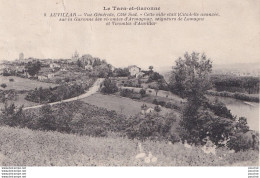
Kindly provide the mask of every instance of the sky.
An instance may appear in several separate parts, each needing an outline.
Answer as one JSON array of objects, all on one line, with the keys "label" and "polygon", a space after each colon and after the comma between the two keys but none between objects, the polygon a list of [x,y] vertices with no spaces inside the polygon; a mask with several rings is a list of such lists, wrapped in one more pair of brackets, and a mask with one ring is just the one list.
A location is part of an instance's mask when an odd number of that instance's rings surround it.
[{"label": "sky", "polygon": [[[260,5],[258,0],[167,0],[163,1],[155,0],[65,0],[11,0],[13,1],[0,0],[0,60],[13,60],[18,58],[19,53],[23,52],[25,57],[46,58],[70,58],[76,49],[80,55],[87,54],[104,59],[116,67],[121,67],[133,64],[146,68],[151,64],[156,68],[174,65],[174,61],[185,53],[195,51],[201,53],[205,53],[215,64],[236,63],[255,63],[260,61]],[[44,17],[43,13],[74,12],[103,12],[103,7],[112,5],[123,6],[161,6],[161,11],[170,12],[218,12],[220,16],[207,19],[202,22],[171,22],[161,23],[155,26],[107,26],[103,23],[85,22],[58,22],[57,19]]]}]

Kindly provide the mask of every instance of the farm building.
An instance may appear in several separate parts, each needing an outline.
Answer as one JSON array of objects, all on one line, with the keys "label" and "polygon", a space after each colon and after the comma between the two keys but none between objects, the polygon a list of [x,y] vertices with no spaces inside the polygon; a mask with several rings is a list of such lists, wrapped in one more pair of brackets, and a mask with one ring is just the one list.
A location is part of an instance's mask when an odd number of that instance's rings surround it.
[{"label": "farm building", "polygon": [[50,68],[55,69],[56,68],[60,68],[61,66],[60,65],[55,63],[51,63],[50,66]]},{"label": "farm building", "polygon": [[131,65],[133,66],[129,66],[128,68],[131,76],[136,76],[136,74],[138,74],[141,70],[142,69],[138,67],[135,65]]},{"label": "farm building", "polygon": [[39,80],[44,80],[48,78],[47,76],[41,75],[39,76],[38,77]]}]

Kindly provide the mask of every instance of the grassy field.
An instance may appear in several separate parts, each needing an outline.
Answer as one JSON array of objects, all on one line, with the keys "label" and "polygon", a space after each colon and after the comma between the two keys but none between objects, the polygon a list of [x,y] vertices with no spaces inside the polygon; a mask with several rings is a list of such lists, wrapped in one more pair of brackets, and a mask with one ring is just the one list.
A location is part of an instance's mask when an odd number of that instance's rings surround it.
[{"label": "grassy field", "polygon": [[[155,108],[154,107],[156,106],[153,104],[147,103],[130,99],[130,98],[121,97],[112,95],[104,95],[100,93],[97,93],[81,100],[84,101],[86,103],[100,107],[105,108],[109,110],[113,110],[119,113],[129,116],[137,114],[141,112],[141,107],[144,103],[149,107]],[[172,110],[164,108],[163,107],[161,112],[162,114],[171,112]]]},{"label": "grassy field", "polygon": [[[167,99],[171,99],[171,100],[179,103],[184,102],[185,102],[185,99],[183,99],[176,95],[168,91],[160,90],[159,89],[157,94],[156,96],[156,91],[153,89],[149,89],[151,88],[147,89],[146,90],[146,94],[156,97],[154,96],[162,97],[163,99],[163,97]],[[120,87],[123,89],[127,89],[132,90],[137,93],[139,93],[142,88],[128,87]]]},{"label": "grassy field", "polygon": [[56,132],[50,132],[34,131],[27,129],[21,129],[0,126],[0,166],[228,166],[233,165],[254,166],[258,165],[258,152],[251,150],[244,152],[230,153],[226,150],[221,149],[216,151],[216,155],[204,153],[200,148],[196,147],[187,148],[183,145],[179,143],[173,145],[161,142],[156,142],[146,141],[141,143],[144,151],[148,156],[149,151],[157,160],[149,163],[144,161],[144,158],[137,159],[136,155],[140,153],[137,141],[119,137],[114,135],[104,138],[72,135],[70,134],[63,134]]},{"label": "grassy field", "polygon": [[[19,90],[30,90],[41,87],[44,88],[52,87],[56,86],[55,84],[40,82],[41,81],[32,80],[24,78],[22,78],[14,76],[0,76],[0,84],[4,83],[8,86],[5,88],[3,88],[1,87],[2,90],[8,90],[12,89]],[[14,81],[12,82],[9,81],[9,79],[14,79]]]}]

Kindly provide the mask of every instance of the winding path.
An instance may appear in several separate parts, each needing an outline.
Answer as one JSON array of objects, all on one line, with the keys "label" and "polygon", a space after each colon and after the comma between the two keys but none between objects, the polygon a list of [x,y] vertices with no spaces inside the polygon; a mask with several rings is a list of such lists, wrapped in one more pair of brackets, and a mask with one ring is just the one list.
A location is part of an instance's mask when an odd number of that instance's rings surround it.
[{"label": "winding path", "polygon": [[[82,99],[91,95],[95,93],[100,89],[100,85],[104,80],[103,78],[99,78],[98,80],[97,78],[97,82],[96,80],[92,87],[90,87],[88,91],[85,91],[87,92],[83,94],[76,97],[71,98],[56,102],[50,103],[48,103],[48,105],[52,105],[51,106],[62,103],[69,102],[77,100]],[[46,104],[42,104],[40,105],[39,105],[28,107],[23,108],[23,110],[25,110],[39,108],[45,105]]]}]

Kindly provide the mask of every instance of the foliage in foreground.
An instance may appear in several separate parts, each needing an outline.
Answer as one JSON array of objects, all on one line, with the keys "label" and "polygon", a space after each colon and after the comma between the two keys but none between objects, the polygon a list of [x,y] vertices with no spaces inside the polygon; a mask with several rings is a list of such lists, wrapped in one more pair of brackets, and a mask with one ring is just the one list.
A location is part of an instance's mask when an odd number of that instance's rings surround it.
[{"label": "foliage in foreground", "polygon": [[79,101],[59,104],[53,107],[46,105],[36,110],[29,110],[23,111],[22,107],[16,111],[14,104],[8,105],[3,109],[0,119],[0,124],[15,127],[26,127],[35,130],[57,131],[64,133],[74,133],[82,135],[97,136],[105,137],[110,132],[115,132],[122,136],[128,136],[128,138],[135,139],[145,140],[149,139],[154,140],[165,140],[174,142],[178,141],[173,129],[177,126],[177,117],[173,114],[169,114],[165,116],[160,115],[157,113],[144,115],[140,114],[130,118],[125,117],[127,116],[117,114],[115,111],[109,111],[105,109],[96,107]]},{"label": "foliage in foreground", "polygon": [[142,142],[142,146],[145,153],[151,152],[153,156],[157,157],[157,162],[153,163],[146,163],[142,160],[135,159],[135,156],[140,153],[137,145],[138,141],[124,138],[113,135],[105,138],[96,138],[85,136],[79,136],[71,134],[65,134],[54,132],[33,131],[28,129],[22,129],[6,127],[1,126],[0,131],[0,165],[3,166],[233,166],[231,165],[240,166],[258,166],[258,157],[259,152],[254,150],[250,150],[243,152],[231,153],[223,148],[216,150],[216,155],[206,154],[198,147],[186,148],[181,143],[170,145],[163,142],[156,142],[148,141]]}]

